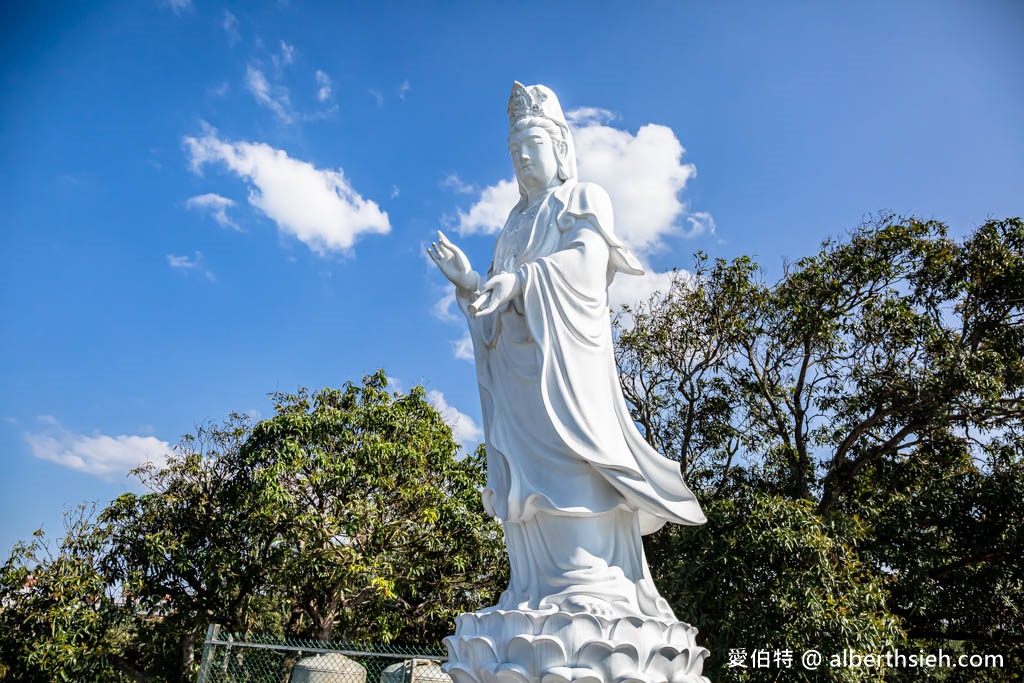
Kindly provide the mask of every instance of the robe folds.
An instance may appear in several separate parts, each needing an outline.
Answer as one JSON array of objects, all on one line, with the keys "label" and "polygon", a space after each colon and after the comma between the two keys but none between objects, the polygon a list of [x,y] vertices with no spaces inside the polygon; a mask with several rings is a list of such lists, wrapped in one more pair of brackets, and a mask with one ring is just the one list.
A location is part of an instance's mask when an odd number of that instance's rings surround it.
[{"label": "robe folds", "polygon": [[613,352],[607,289],[616,273],[637,275],[643,272],[639,263],[615,235],[611,203],[605,191],[597,185],[569,180],[549,193],[538,206],[528,207],[525,198],[514,208],[498,238],[489,276],[502,272],[516,273],[523,293],[492,314],[476,319],[467,312],[474,293],[460,290],[456,296],[468,319],[475,353],[487,446],[488,480],[483,495],[486,510],[507,524],[528,521],[539,513],[561,517],[590,517],[609,514],[633,516],[639,534],[651,533],[667,522],[696,525],[707,521],[697,501],[681,477],[679,465],[650,448],[631,419],[620,388]]}]

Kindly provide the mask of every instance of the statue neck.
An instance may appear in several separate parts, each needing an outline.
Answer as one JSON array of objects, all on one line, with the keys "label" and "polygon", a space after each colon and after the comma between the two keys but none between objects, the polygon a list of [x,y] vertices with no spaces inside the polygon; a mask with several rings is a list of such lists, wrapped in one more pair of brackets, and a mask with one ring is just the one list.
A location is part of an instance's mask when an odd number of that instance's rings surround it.
[{"label": "statue neck", "polygon": [[562,184],[562,180],[556,176],[545,186],[532,188],[526,186],[527,202],[528,206],[532,205],[541,201],[555,188]]}]

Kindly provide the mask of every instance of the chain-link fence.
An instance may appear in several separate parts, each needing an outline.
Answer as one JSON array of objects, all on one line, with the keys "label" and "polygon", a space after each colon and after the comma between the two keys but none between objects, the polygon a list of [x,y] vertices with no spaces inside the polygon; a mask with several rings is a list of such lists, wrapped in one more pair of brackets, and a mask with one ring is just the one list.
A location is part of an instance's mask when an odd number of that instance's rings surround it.
[{"label": "chain-link fence", "polygon": [[258,636],[223,633],[218,625],[211,625],[207,635],[197,683],[451,683],[451,678],[440,668],[446,657],[444,647],[412,648],[389,646],[369,646],[293,639],[262,638]]}]

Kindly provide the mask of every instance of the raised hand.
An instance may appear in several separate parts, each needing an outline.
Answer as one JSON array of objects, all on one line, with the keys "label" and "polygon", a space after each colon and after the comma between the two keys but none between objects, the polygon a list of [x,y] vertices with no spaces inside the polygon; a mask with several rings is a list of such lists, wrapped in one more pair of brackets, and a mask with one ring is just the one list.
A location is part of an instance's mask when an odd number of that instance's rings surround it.
[{"label": "raised hand", "polygon": [[505,303],[511,300],[522,291],[518,277],[513,273],[504,272],[494,276],[487,281],[479,290],[480,296],[468,306],[468,311],[475,317],[486,315],[496,310]]},{"label": "raised hand", "polygon": [[437,231],[438,239],[427,250],[428,254],[448,280],[452,282],[459,289],[474,291],[480,282],[480,278],[478,274],[472,271],[469,260],[461,249],[449,240],[442,232]]}]

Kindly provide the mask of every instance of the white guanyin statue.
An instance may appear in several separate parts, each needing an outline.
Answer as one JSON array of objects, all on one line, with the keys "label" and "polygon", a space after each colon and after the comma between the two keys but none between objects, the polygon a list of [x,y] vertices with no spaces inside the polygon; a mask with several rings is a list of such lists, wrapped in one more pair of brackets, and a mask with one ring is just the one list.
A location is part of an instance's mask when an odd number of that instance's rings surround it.
[{"label": "white guanyin statue", "polygon": [[707,650],[695,644],[696,629],[678,621],[652,582],[640,538],[669,522],[697,526],[707,520],[681,477],[679,464],[664,457],[648,445],[633,423],[621,392],[613,354],[607,288],[616,274],[641,275],[641,265],[614,233],[613,209],[608,194],[596,184],[578,182],[572,137],[556,95],[546,86],[514,84],[508,104],[509,148],[521,196],[499,235],[486,281],[473,271],[465,254],[441,233],[428,254],[456,287],[457,301],[467,317],[474,348],[486,439],[488,478],[483,494],[484,507],[502,522],[511,568],[510,584],[495,606],[457,617],[455,635],[446,639],[450,657],[447,668],[457,683],[559,683],[563,681],[674,683],[708,680],[700,674]]}]

